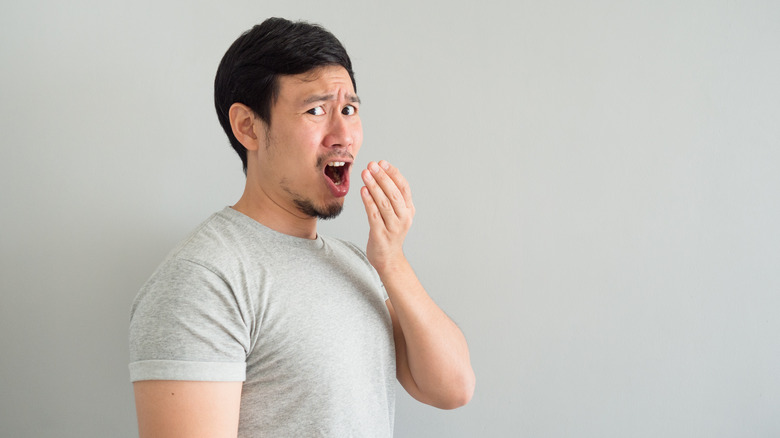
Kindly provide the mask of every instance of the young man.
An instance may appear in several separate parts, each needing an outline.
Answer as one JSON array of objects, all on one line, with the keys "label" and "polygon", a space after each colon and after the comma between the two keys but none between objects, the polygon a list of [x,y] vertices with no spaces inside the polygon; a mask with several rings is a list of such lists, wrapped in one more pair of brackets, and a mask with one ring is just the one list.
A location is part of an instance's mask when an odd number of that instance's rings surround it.
[{"label": "young man", "polygon": [[271,18],[240,36],[223,57],[215,79],[215,102],[218,116],[232,145],[241,158],[247,178],[241,200],[210,217],[166,259],[141,290],[133,306],[130,329],[131,369],[141,437],[289,436],[393,436],[395,377],[416,400],[445,409],[459,407],[470,400],[475,381],[465,340],[459,329],[429,298],[403,255],[402,245],[415,213],[409,186],[398,170],[385,161],[371,162],[362,173],[361,195],[371,228],[366,252],[349,243],[317,234],[317,220],[338,216],[351,183],[350,171],[363,139],[351,60],[338,40],[324,28],[306,23]]}]

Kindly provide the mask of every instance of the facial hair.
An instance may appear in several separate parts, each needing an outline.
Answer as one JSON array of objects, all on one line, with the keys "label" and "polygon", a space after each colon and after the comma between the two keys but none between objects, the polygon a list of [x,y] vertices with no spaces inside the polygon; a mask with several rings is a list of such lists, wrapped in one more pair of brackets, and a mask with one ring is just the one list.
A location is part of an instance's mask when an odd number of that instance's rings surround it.
[{"label": "facial hair", "polygon": [[[332,204],[320,207],[315,206],[313,202],[296,193],[288,187],[286,179],[282,179],[281,184],[281,188],[293,196],[293,201],[299,211],[308,216],[324,220],[336,218],[343,211],[343,202],[336,202]],[[321,171],[328,159],[339,158],[346,158],[353,160],[353,155],[346,151],[340,150],[334,150],[317,158],[315,167]],[[273,153],[275,141],[272,136],[270,128],[266,130],[266,148]]]},{"label": "facial hair", "polygon": [[[316,217],[323,220],[327,220],[335,218],[343,211],[343,203],[339,203],[337,202],[320,208],[314,205],[311,201],[306,199],[297,198],[293,201],[301,212],[311,217]],[[322,156],[318,157],[315,168],[320,169],[323,167],[328,160],[336,158],[346,158],[353,160],[354,158],[351,154],[345,151],[340,151],[336,150]]]},{"label": "facial hair", "polygon": [[343,209],[343,205],[335,203],[321,208],[314,206],[312,202],[308,200],[298,199],[294,199],[294,202],[300,211],[310,217],[316,217],[323,220],[333,219],[339,215]]}]

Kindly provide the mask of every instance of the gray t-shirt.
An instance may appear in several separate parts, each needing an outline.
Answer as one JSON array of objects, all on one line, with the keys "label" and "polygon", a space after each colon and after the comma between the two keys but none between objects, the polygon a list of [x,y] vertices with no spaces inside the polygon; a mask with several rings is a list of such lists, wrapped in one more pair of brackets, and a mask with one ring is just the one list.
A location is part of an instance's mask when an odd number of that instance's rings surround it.
[{"label": "gray t-shirt", "polygon": [[392,436],[395,396],[395,358],[391,323],[385,303],[387,297],[377,274],[359,248],[341,240],[318,236],[314,241],[277,233],[229,207],[211,216],[171,253],[140,291],[132,307],[130,330],[130,380],[244,381],[241,398],[239,436],[255,437],[318,436]]}]

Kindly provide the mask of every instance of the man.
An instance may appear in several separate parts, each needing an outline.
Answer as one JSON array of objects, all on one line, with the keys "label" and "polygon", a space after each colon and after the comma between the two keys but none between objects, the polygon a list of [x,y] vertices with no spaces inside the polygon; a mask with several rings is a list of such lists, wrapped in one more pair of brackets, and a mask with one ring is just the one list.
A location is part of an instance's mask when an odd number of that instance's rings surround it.
[{"label": "man", "polygon": [[371,162],[362,173],[361,195],[371,228],[366,252],[349,243],[317,234],[317,220],[338,216],[351,184],[350,169],[363,141],[358,99],[350,59],[339,41],[324,28],[306,23],[271,18],[240,36],[225,54],[215,78],[215,102],[218,115],[231,144],[241,158],[247,178],[244,193],[237,203],[213,215],[172,252],[141,290],[133,306],[130,331],[131,371],[141,436],[172,437],[273,436],[393,436],[395,378],[416,400],[448,410],[467,403],[473,393],[474,377],[465,340],[459,329],[429,298],[403,255],[402,245],[415,213],[409,187],[400,172],[386,161]]}]

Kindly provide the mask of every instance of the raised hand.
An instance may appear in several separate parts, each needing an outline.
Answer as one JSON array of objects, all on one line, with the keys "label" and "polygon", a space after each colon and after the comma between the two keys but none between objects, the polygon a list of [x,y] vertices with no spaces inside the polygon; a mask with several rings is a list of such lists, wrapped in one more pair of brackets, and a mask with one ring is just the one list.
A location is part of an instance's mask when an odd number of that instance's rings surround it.
[{"label": "raised hand", "polygon": [[370,229],[369,238],[366,251],[368,259],[379,272],[392,268],[398,264],[404,262],[403,245],[406,235],[411,225],[415,211],[408,183],[398,169],[383,159],[377,163],[372,161],[361,174],[365,187],[361,187],[361,195],[368,218]]}]

